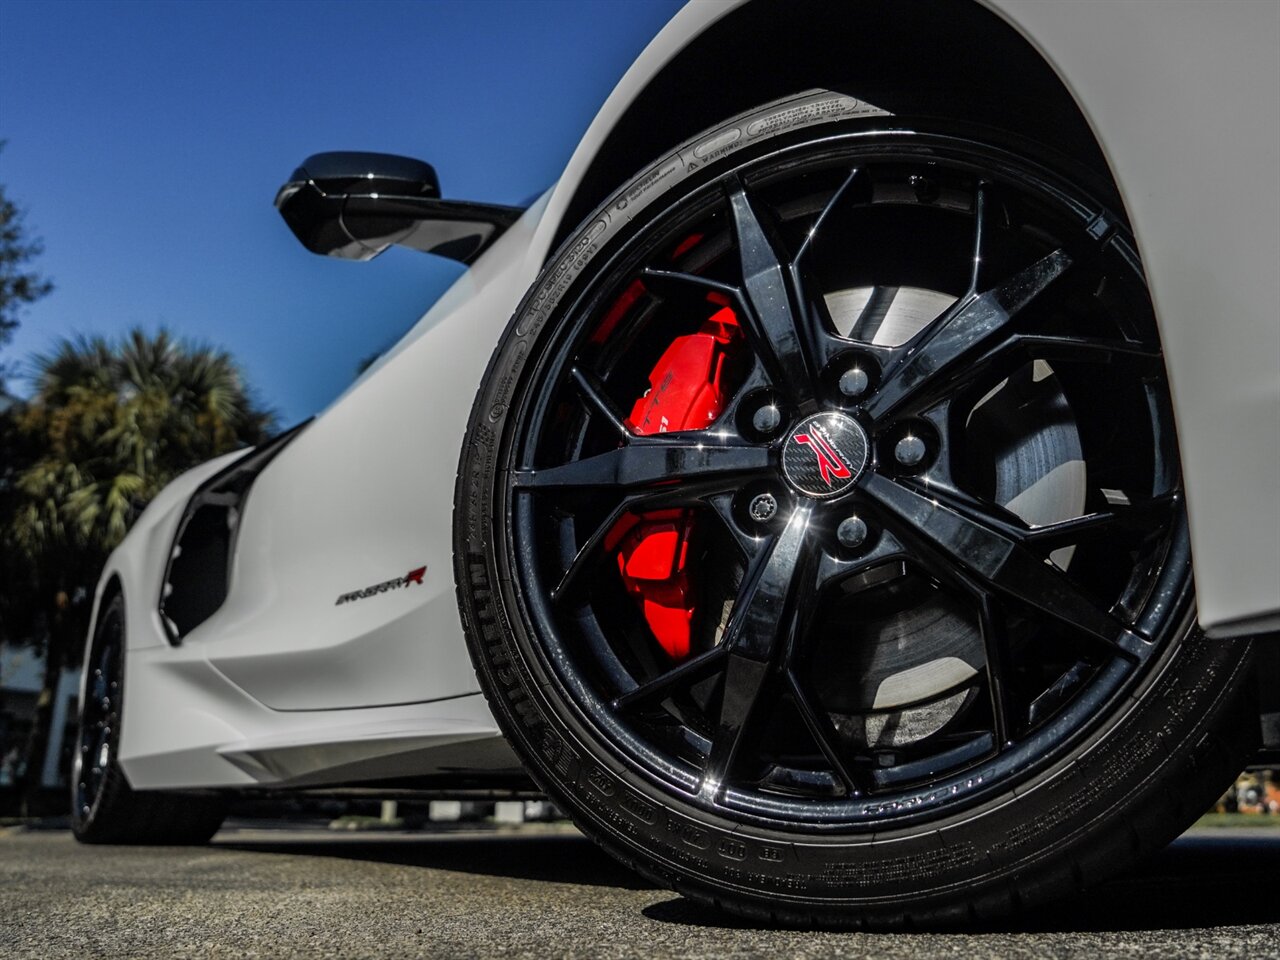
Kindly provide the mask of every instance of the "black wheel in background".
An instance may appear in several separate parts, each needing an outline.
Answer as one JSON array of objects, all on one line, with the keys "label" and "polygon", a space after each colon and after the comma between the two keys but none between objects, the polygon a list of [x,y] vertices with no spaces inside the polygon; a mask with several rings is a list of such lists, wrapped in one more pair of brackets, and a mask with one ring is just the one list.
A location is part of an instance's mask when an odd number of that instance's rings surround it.
[{"label": "black wheel in background", "polygon": [[[762,108],[697,138],[613,197],[547,267],[500,344],[477,401],[460,472],[456,556],[462,613],[479,675],[506,733],[545,789],[606,847],[651,876],[742,913],[839,924],[953,917],[1040,900],[1110,872],[1185,828],[1239,768],[1250,736],[1242,680],[1247,644],[1210,644],[1195,630],[1188,544],[1169,397],[1149,298],[1131,239],[1095,184],[1075,181],[991,135],[915,128],[835,94],[815,94]],[[663,656],[620,584],[605,544],[623,515],[673,508],[694,511],[699,581],[694,651],[679,662]],[[744,331],[721,413],[703,430],[640,437],[624,420],[661,351],[727,305]],[[766,492],[781,508],[762,522],[749,505]]]},{"label": "black wheel in background", "polygon": [[194,845],[206,843],[219,828],[228,811],[225,798],[212,794],[187,794],[132,790],[117,759],[123,710],[125,646],[125,612],[123,595],[118,593],[103,605],[88,653],[84,699],[70,774],[73,834],[82,843],[105,844]]}]

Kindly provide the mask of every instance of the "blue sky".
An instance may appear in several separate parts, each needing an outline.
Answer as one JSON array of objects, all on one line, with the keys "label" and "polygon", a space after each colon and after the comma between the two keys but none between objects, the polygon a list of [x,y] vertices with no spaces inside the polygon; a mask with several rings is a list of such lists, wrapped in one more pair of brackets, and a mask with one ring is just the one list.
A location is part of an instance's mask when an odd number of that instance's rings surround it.
[{"label": "blue sky", "polygon": [[393,343],[462,269],[448,261],[396,248],[365,265],[315,257],[298,246],[270,204],[276,189],[308,153],[335,149],[375,150],[419,157],[436,166],[445,196],[515,204],[553,182],[594,113],[631,61],[681,4],[678,0],[435,0],[431,2],[40,2],[4,0],[0,25],[0,180],[47,248],[37,266],[57,284],[54,294],[30,308],[0,360],[19,367],[63,336],[165,326],[182,336],[226,347],[239,358],[257,391],[287,425],[321,409],[350,382],[359,361]]}]

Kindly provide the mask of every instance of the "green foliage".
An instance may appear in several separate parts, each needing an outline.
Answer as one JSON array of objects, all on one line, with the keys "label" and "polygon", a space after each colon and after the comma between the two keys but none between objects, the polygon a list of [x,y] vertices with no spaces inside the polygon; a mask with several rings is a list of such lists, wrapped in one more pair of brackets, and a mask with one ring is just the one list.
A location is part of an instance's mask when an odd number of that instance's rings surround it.
[{"label": "green foliage", "polygon": [[28,643],[43,650],[45,675],[24,754],[20,791],[26,803],[34,796],[47,747],[54,692],[64,664],[74,664],[83,650],[96,581],[108,556],[149,501],[176,475],[206,460],[261,440],[272,427],[273,416],[255,405],[234,360],[225,352],[175,341],[165,330],[152,337],[136,329],[118,344],[97,337],[62,341],[52,353],[37,358],[34,396],[0,411],[0,641]]},{"label": "green foliage", "polygon": [[[19,463],[8,470],[7,491],[0,487],[0,517],[8,518],[2,535],[11,570],[0,604],[0,630],[13,640],[42,623],[50,643],[79,643],[96,579],[106,558],[147,503],[176,475],[206,460],[262,439],[272,427],[272,415],[256,406],[233,359],[223,351],[178,342],[164,330],[153,336],[135,330],[117,344],[98,337],[62,341],[51,354],[36,358],[33,396],[10,411],[9,445]],[[66,642],[51,629],[53,621],[65,622]]]},{"label": "green foliage", "polygon": [[[38,274],[25,268],[27,264],[42,252],[41,242],[27,236],[22,212],[6,195],[4,186],[0,184],[0,345],[6,342],[17,323],[21,309],[52,291],[52,284]],[[0,140],[0,150],[5,145]]]}]

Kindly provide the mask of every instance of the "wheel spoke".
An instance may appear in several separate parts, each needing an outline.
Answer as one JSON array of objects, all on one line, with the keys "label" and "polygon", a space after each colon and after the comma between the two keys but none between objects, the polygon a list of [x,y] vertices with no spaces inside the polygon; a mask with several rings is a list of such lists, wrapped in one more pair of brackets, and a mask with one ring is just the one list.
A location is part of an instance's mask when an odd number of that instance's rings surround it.
[{"label": "wheel spoke", "polygon": [[978,292],[983,266],[984,250],[987,216],[987,195],[990,189],[989,182],[981,181],[976,188],[974,199],[974,229],[970,281],[963,300],[974,296]]},{"label": "wheel spoke", "polygon": [[782,652],[789,646],[797,611],[812,593],[812,578],[807,575],[809,557],[803,547],[809,524],[810,510],[795,510],[782,532],[776,536],[770,549],[761,552],[749,568],[733,610],[722,643],[727,652],[721,708],[712,745],[703,773],[700,793],[709,800],[718,798],[741,756],[741,745],[762,699],[762,692],[773,684],[769,679]]},{"label": "wheel spoke", "polygon": [[1009,704],[1009,695],[1005,681],[1006,624],[1004,611],[991,594],[983,592],[979,599],[980,624],[985,656],[985,670],[993,718],[993,733],[997,750],[1001,750],[1010,742],[1013,735],[1013,727]]},{"label": "wheel spoke", "polygon": [[1078,588],[1060,570],[1045,561],[1005,531],[979,521],[943,503],[882,476],[873,474],[867,476],[861,488],[895,524],[903,539],[979,578],[984,585],[1024,602],[1109,647],[1115,653],[1133,661],[1142,648],[1143,640]]},{"label": "wheel spoke", "polygon": [[650,293],[667,298],[688,297],[695,294],[701,294],[700,299],[705,299],[707,294],[714,293],[736,302],[741,313],[748,313],[746,301],[740,288],[692,273],[665,270],[647,267],[640,272]]},{"label": "wheel spoke", "polygon": [[796,595],[812,593],[812,577],[808,576],[808,555],[804,543],[811,514],[808,508],[799,508],[793,513],[782,532],[776,536],[770,548],[761,552],[748,570],[727,627],[724,641],[734,652],[763,661],[772,659],[789,638],[789,627],[798,601],[805,598]]},{"label": "wheel spoke", "polygon": [[867,301],[850,327],[847,335],[850,339],[864,341],[872,345],[900,291],[898,286],[877,285],[872,288]]},{"label": "wheel spoke", "polygon": [[[799,334],[812,371],[817,371],[833,356],[847,345],[831,335],[826,324],[814,315],[815,300],[807,295],[808,286],[804,274],[804,264],[832,213],[849,194],[854,184],[864,180],[864,170],[855,166],[832,195],[808,231],[798,251],[788,267],[792,288],[795,292],[795,300],[801,321]],[[871,302],[881,302],[884,298],[877,296],[881,288],[876,287],[864,312],[871,307]]]},{"label": "wheel spoke", "polygon": [[1162,352],[1157,345],[1109,338],[1058,336],[1030,334],[1020,334],[1009,337],[1008,350],[1022,352],[1029,359],[1039,359],[1050,361],[1107,364],[1122,364],[1135,368],[1132,372],[1140,376],[1159,371],[1162,365]]},{"label": "wheel spoke", "polygon": [[[837,557],[824,553],[819,563],[815,578],[815,590],[820,592],[837,583],[844,584],[846,591],[850,589],[848,581],[883,567],[888,568],[896,561],[900,562],[908,559],[908,555],[896,538],[886,531],[881,533],[878,541],[871,549],[855,559]],[[852,592],[859,592],[869,586],[895,579],[899,575],[887,569],[884,576],[869,578],[871,582],[863,586],[854,588]]]},{"label": "wheel spoke", "polygon": [[1126,374],[1138,378],[1157,376],[1163,372],[1163,354],[1157,346],[1117,339],[1040,335],[1035,334],[1010,334],[992,348],[953,367],[950,373],[936,377],[916,391],[910,399],[917,410],[940,398],[954,393],[958,386],[971,383],[980,378],[1012,373],[1017,366],[1041,359],[1054,364],[1086,364],[1123,368]]},{"label": "wheel spoke", "polygon": [[853,167],[841,185],[832,195],[811,227],[794,259],[792,266],[793,277],[798,277],[801,265],[812,247],[815,240],[820,233],[828,218],[863,172],[861,168]]},{"label": "wheel spoke", "polygon": [[818,705],[794,671],[788,670],[787,679],[795,704],[811,736],[831,767],[834,774],[849,796],[867,793],[867,784],[859,781],[853,767],[845,762],[840,738],[828,715]]},{"label": "wheel spoke", "polygon": [[575,365],[571,371],[572,378],[590,409],[604,420],[624,440],[631,436],[631,432],[627,427],[622,413],[608,396],[599,380],[592,374]]},{"label": "wheel spoke", "polygon": [[613,700],[612,707],[621,713],[666,698],[677,687],[690,685],[711,676],[721,669],[728,650],[722,645],[691,658],[674,668],[622,694]]},{"label": "wheel spoke", "polygon": [[981,501],[947,484],[930,482],[927,492],[918,488],[912,481],[905,481],[921,494],[943,502],[948,507],[976,522],[1032,549],[1037,555],[1046,556],[1063,547],[1072,546],[1123,527],[1142,527],[1166,522],[1180,499],[1177,493],[1162,494],[1138,503],[1095,512],[1039,526],[1028,526],[1022,518],[998,505]]},{"label": "wheel spoke", "polygon": [[702,501],[700,495],[716,491],[717,485],[704,487],[694,484],[681,484],[670,488],[626,496],[595,528],[584,544],[580,547],[557,585],[551,592],[552,602],[559,603],[574,596],[583,574],[594,567],[596,558],[608,535],[626,513],[640,513],[696,504]]},{"label": "wheel spoke", "polygon": [[1021,543],[1026,542],[1031,530],[1022,518],[1001,505],[979,499],[956,487],[948,470],[931,471],[923,483],[913,478],[907,478],[899,481],[930,501],[939,501],[945,506],[977,524],[992,529],[1008,539]]},{"label": "wheel spoke", "polygon": [[544,491],[568,491],[586,488],[609,488],[627,490],[670,484],[719,479],[726,481],[739,480],[764,471],[770,465],[770,452],[766,447],[737,443],[720,443],[712,434],[695,441],[703,434],[689,433],[685,439],[634,440],[614,450],[551,468],[517,470],[511,478],[516,487]]},{"label": "wheel spoke", "polygon": [[703,770],[698,793],[705,799],[714,801],[719,799],[740,758],[749,723],[752,719],[771,671],[770,663],[729,651],[724,672],[722,699],[720,713],[709,754]]},{"label": "wheel spoke", "polygon": [[[866,408],[873,419],[880,420],[892,413],[930,382],[952,368],[956,362],[981,346],[989,346],[998,338],[1008,336],[1006,328],[1015,316],[1047,287],[1070,268],[1072,260],[1065,250],[1057,249],[1003,283],[980,294],[969,293],[927,326],[905,346],[901,360],[886,375],[879,389]],[[979,251],[974,260],[982,259]]]},{"label": "wheel spoke", "polygon": [[1065,546],[1071,546],[1121,527],[1138,527],[1166,523],[1180,500],[1179,494],[1171,492],[1131,506],[1096,512],[1030,529],[1024,534],[1025,542],[1034,547],[1040,552],[1048,553]]},{"label": "wheel spoke", "polygon": [[798,324],[799,317],[793,306],[782,263],[744,189],[739,184],[729,196],[746,294],[751,307],[747,317],[759,350],[778,381],[776,385],[790,393],[794,402],[801,403],[813,395],[812,376],[806,354],[806,339]]}]

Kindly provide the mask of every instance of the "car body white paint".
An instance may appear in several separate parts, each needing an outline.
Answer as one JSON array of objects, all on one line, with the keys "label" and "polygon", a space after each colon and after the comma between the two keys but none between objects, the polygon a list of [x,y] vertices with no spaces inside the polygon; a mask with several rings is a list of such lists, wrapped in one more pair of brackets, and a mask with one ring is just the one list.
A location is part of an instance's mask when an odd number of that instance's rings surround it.
[{"label": "car body white paint", "polygon": [[[118,577],[126,597],[128,641],[126,718],[119,757],[135,788],[302,785],[431,772],[461,749],[474,770],[515,767],[482,698],[464,645],[452,577],[452,511],[457,461],[471,402],[496,342],[543,263],[582,177],[607,135],[645,85],[691,39],[745,0],[703,1],[683,8],[644,51],[608,98],[554,187],[426,313],[404,338],[291,443],[259,477],[244,507],[227,602],[176,647],[168,643],[155,608],[175,527],[188,496],[236,454],[188,472],[158,497],[110,559],[101,584]],[[1280,211],[1277,190],[1277,17],[1268,18],[1264,4],[1189,2],[1156,13],[1140,2],[1080,5],[991,0],[990,5],[1034,42],[1076,96],[1102,143],[1129,208],[1154,288],[1175,395],[1191,507],[1201,619],[1212,630],[1277,614],[1280,527],[1275,488],[1280,471]],[[336,606],[336,597],[426,564],[425,582],[355,603]],[[1238,124],[1249,122],[1251,154],[1232,150],[1229,171],[1217,152]],[[1187,71],[1181,53],[1206,49],[1208,66]]]},{"label": "car body white paint", "polygon": [[1084,17],[1078,4],[1017,0],[994,0],[990,4],[1036,46],[1074,94],[1107,157],[1132,222],[1154,300],[1174,399],[1191,527],[1199,618],[1212,635],[1251,629],[1280,629],[1280,188],[1280,4],[1242,0],[1166,0],[1157,6],[1137,0],[1090,4]]}]

